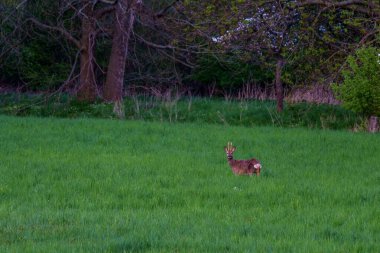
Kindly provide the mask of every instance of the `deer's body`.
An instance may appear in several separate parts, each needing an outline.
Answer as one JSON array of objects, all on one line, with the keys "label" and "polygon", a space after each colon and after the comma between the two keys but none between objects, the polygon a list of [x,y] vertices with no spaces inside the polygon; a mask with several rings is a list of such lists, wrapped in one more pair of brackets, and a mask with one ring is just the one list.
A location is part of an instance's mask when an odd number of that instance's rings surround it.
[{"label": "deer's body", "polygon": [[228,145],[225,149],[227,156],[228,164],[229,164],[231,168],[233,173],[237,175],[251,175],[255,174],[259,177],[261,169],[261,165],[260,163],[257,159],[241,160],[234,160],[233,157],[233,153],[236,149],[237,148],[232,146],[232,143],[228,143]]}]

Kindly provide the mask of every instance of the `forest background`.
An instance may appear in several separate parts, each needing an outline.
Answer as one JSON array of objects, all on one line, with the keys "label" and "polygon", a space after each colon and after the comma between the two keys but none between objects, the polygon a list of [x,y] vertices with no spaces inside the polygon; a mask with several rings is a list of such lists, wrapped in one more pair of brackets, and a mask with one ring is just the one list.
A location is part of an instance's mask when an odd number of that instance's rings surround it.
[{"label": "forest background", "polygon": [[[237,0],[233,1],[184,1],[98,0],[24,1],[7,0],[0,2],[0,86],[2,91],[17,91],[52,95],[67,94],[73,99],[87,103],[103,101],[114,105],[114,113],[119,117],[125,117],[123,98],[144,94],[168,100],[192,96],[269,100],[275,100],[277,113],[284,110],[284,98],[289,104],[302,101],[329,104],[340,104],[364,117],[368,121],[371,116],[376,117],[380,113],[379,68],[379,34],[380,6],[377,1],[351,0],[346,1],[294,0],[254,1]],[[364,65],[369,67],[363,70]]]}]

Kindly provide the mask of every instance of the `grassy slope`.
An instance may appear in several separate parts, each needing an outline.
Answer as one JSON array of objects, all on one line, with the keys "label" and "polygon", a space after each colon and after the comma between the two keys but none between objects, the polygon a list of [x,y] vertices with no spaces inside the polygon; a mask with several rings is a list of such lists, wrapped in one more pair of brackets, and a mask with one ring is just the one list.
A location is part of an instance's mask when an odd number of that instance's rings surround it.
[{"label": "grassy slope", "polygon": [[[175,124],[85,119],[76,120],[0,117],[0,252],[120,252],[124,251],[237,252],[380,252],[380,135],[356,134],[347,132],[261,127],[251,128],[188,124]],[[235,177],[227,166],[223,147],[229,139],[237,145],[236,158],[240,159],[255,156],[261,160],[264,167],[263,177]]]}]

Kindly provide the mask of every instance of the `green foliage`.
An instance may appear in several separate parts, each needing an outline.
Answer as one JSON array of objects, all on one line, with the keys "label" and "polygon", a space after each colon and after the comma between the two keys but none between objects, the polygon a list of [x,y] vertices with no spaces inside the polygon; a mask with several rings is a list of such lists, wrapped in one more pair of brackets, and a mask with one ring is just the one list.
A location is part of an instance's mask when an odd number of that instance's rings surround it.
[{"label": "green foliage", "polygon": [[219,57],[205,56],[199,59],[197,67],[190,78],[204,84],[214,84],[218,87],[225,88],[238,88],[247,83],[252,82],[264,84],[273,81],[273,73],[255,64],[243,60],[235,55],[228,55],[226,54]]},{"label": "green foliage", "polygon": [[[380,174],[380,135],[355,134],[346,132],[260,127],[248,128],[198,124],[177,124],[85,119],[52,119],[20,118],[0,116],[1,127],[0,136],[0,252],[293,252],[380,252],[379,178]],[[236,159],[258,158],[264,166],[261,177],[234,176],[228,166],[223,148],[231,140],[238,148],[234,155]]]},{"label": "green foliage", "polygon": [[62,84],[67,78],[70,72],[71,67],[69,63],[64,61],[61,54],[63,53],[58,44],[54,44],[51,40],[45,41],[34,39],[32,41],[23,47],[21,52],[20,71],[23,81],[27,83],[31,89],[44,90],[57,87],[57,86]]},{"label": "green foliage", "polygon": [[[288,62],[285,66],[283,73],[282,79],[287,85],[302,86],[306,86],[314,84],[323,82],[322,76],[327,76],[333,71],[338,70],[331,65],[333,64],[326,64],[326,60],[325,60],[328,56],[328,51],[321,47],[308,46],[310,47],[300,49],[293,53]],[[341,61],[341,57],[337,56],[333,59]]]},{"label": "green foliage", "polygon": [[348,69],[343,72],[344,82],[340,85],[334,84],[333,88],[339,99],[343,101],[343,106],[349,109],[367,116],[375,115],[380,116],[380,51],[378,48],[370,47],[358,49],[354,56],[349,56],[347,61],[348,63]]},{"label": "green foliage", "polygon": [[1,5],[8,6],[9,6],[13,7],[18,5],[20,1],[18,0],[2,0],[2,3],[0,5],[1,8]]},{"label": "green foliage", "polygon": [[[68,59],[73,60],[75,53],[68,48],[66,44],[62,43],[60,35],[52,36],[49,34],[39,33],[37,37],[36,33],[40,31],[29,22],[23,21],[20,23],[26,15],[35,14],[36,17],[41,16],[45,18],[44,22],[48,23],[58,15],[52,11],[54,4],[43,1],[33,1],[33,3],[27,3],[23,2],[23,8],[17,9],[6,9],[4,20],[0,17],[1,28],[0,39],[0,79],[10,85],[18,86],[21,82],[24,88],[32,90],[47,90],[55,87],[61,84],[67,77],[71,68],[71,63]],[[43,2],[45,4],[40,6]]]},{"label": "green foliage", "polygon": [[[44,91],[55,88],[63,83],[69,75],[76,53],[65,41],[59,33],[36,26],[27,19],[32,17],[47,25],[55,26],[62,14],[59,10],[59,2],[53,1],[37,0],[39,1],[18,1],[17,5],[19,8],[10,7],[4,10],[8,11],[0,19],[0,53],[1,57],[0,62],[0,79],[7,84],[17,86],[21,83],[25,89],[32,90]],[[66,29],[69,33],[72,30]],[[13,1],[15,5],[17,1]]]}]

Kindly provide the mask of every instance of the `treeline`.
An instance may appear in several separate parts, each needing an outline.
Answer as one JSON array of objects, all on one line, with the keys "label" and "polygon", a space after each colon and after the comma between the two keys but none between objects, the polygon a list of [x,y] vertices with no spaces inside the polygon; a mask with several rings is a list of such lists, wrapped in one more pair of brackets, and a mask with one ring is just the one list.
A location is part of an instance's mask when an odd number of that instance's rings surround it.
[{"label": "treeline", "polygon": [[29,90],[54,92],[69,91],[80,100],[89,101],[100,99],[105,101],[120,102],[123,98],[125,87],[178,87],[204,94],[218,94],[236,91],[250,83],[261,89],[274,88],[278,111],[283,109],[284,88],[342,82],[341,72],[347,67],[346,59],[360,48],[371,46],[378,49],[380,38],[380,5],[378,1],[368,0],[343,1],[295,0],[256,1],[240,0],[201,1],[175,0],[151,1],[145,0],[65,0],[53,1],[3,0],[0,4],[0,80],[2,84]]}]

